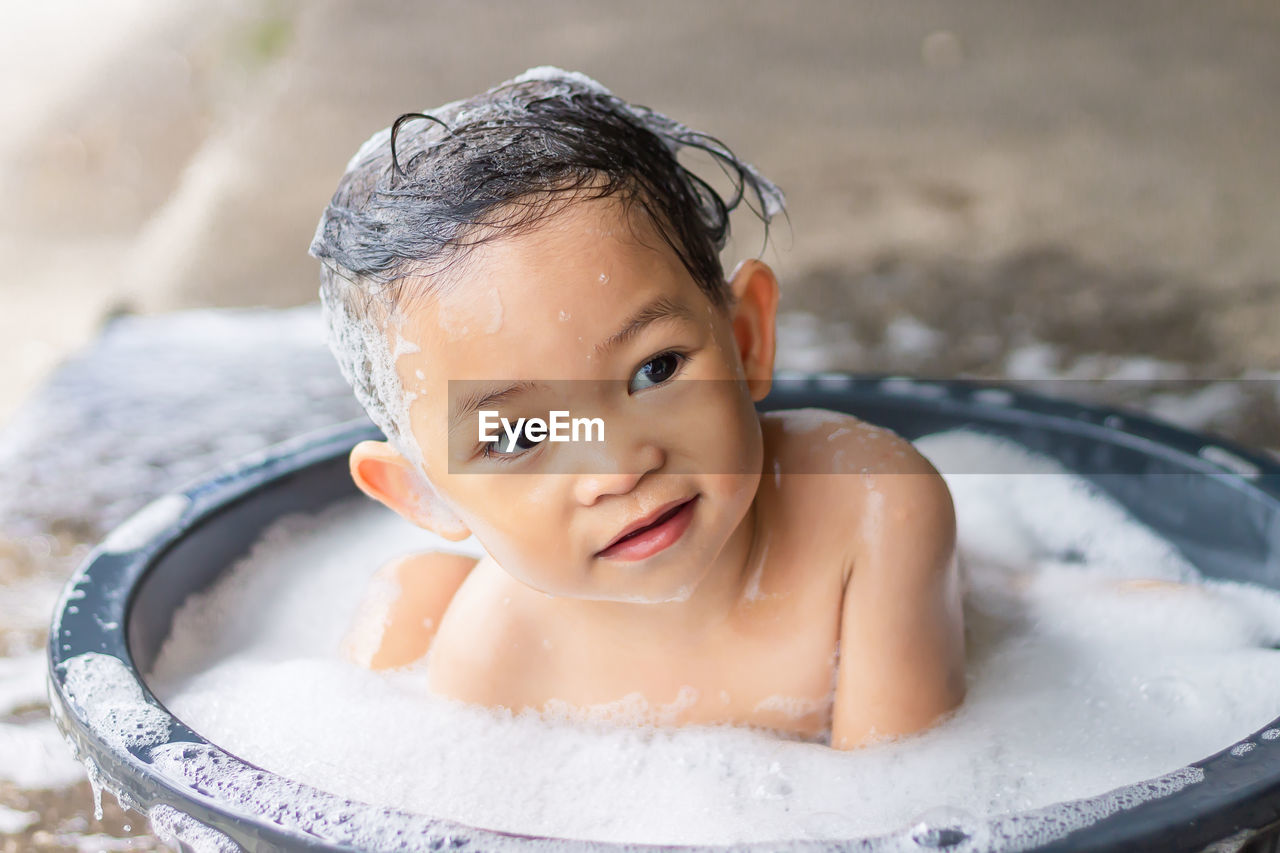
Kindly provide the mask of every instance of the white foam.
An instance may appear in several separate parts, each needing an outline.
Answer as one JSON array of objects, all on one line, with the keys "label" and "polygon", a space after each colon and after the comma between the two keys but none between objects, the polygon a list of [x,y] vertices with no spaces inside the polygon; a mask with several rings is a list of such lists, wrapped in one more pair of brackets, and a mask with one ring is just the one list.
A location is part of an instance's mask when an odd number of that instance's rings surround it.
[{"label": "white foam", "polygon": [[884,344],[889,353],[898,356],[927,356],[937,351],[944,341],[944,334],[924,324],[913,316],[904,314],[893,317],[883,328]]},{"label": "white foam", "polygon": [[0,722],[0,782],[11,782],[19,788],[32,790],[61,788],[83,778],[83,772],[79,764],[71,758],[60,734],[52,721],[46,719],[24,723]]},{"label": "white foam", "polygon": [[24,634],[33,638],[43,635],[47,630],[51,615],[65,584],[65,578],[41,573],[19,578],[0,584],[0,611],[4,616],[4,626],[14,638],[7,643],[10,653],[28,647],[18,637]]},{"label": "white foam", "polygon": [[65,695],[84,721],[111,747],[120,752],[136,747],[154,745],[167,739],[170,731],[168,719],[164,713],[146,702],[141,690],[122,662],[113,656],[96,653],[86,653],[69,659],[62,664],[65,674]]},{"label": "white foam", "polygon": [[[52,721],[43,716],[39,719],[27,721],[0,721],[0,782],[11,782],[22,788],[33,789],[60,788],[82,777],[80,768],[67,753],[61,738]],[[43,706],[46,700],[45,656],[43,652],[16,658],[0,658],[0,718],[10,716],[27,708]]]},{"label": "white foam", "polygon": [[[80,853],[121,853],[138,850],[138,842],[132,837],[118,837],[103,833],[84,835],[66,833],[55,836],[56,843],[73,848]],[[193,853],[209,853],[197,847]]]},{"label": "white foam", "polygon": [[154,807],[148,811],[147,816],[152,833],[173,848],[191,850],[195,853],[242,853],[242,848],[225,835],[168,805],[161,804]]},{"label": "white foam", "polygon": [[888,377],[879,383],[880,390],[889,394],[930,398],[947,397],[948,391],[946,386],[909,377]]},{"label": "white foam", "polygon": [[0,716],[11,714],[23,707],[44,704],[46,692],[45,671],[45,655],[42,651],[18,657],[0,657]]},{"label": "white foam", "polygon": [[10,835],[22,832],[38,821],[40,816],[38,812],[22,812],[0,805],[0,835]]},{"label": "white foam", "polygon": [[[569,712],[547,720],[471,707],[426,693],[422,665],[380,675],[342,661],[336,649],[370,574],[393,555],[445,544],[378,508],[339,506],[314,519],[290,518],[275,526],[243,564],[180,609],[152,680],[157,694],[183,721],[244,760],[346,798],[515,833],[646,843],[717,843],[887,834],[881,849],[899,849],[955,825],[971,836],[960,849],[1007,849],[1051,839],[1114,812],[1202,781],[1202,772],[1185,766],[1266,725],[1280,710],[1280,653],[1268,647],[1280,636],[1280,594],[1236,584],[1204,581],[1175,551],[1081,481],[1015,448],[975,435],[953,434],[928,438],[919,445],[946,477],[956,499],[962,560],[966,569],[969,691],[965,703],[950,720],[917,737],[846,752],[735,727],[624,728]],[[161,747],[156,764],[254,806],[338,827],[372,818],[310,806],[294,782],[244,778],[214,751]],[[1185,582],[1186,587],[1130,582],[1139,578]],[[623,699],[611,716],[626,718],[630,700]]]},{"label": "white foam", "polygon": [[1152,415],[1188,429],[1200,430],[1208,428],[1216,420],[1245,408],[1249,402],[1241,382],[1214,382],[1196,391],[1151,395],[1146,404],[1146,409]]},{"label": "white foam", "polygon": [[807,408],[787,411],[782,419],[782,429],[789,434],[802,434],[814,431],[826,426],[839,426],[848,420],[846,416],[831,411],[818,408]]},{"label": "white foam", "polygon": [[973,393],[973,399],[987,405],[1006,407],[1012,405],[1015,401],[1014,395],[1009,391],[999,388],[983,388]]},{"label": "white foam", "polygon": [[[401,594],[401,587],[396,579],[379,572],[368,585],[363,602],[353,619],[340,650],[344,657],[362,666],[369,666],[382,643],[391,610]],[[432,621],[428,618],[424,623]]]},{"label": "white foam", "polygon": [[388,318],[385,310],[372,309],[362,315],[355,313],[341,297],[328,296],[322,292],[322,316],[328,330],[327,341],[344,377],[351,386],[360,405],[402,455],[422,468],[422,455],[414,436],[409,410],[412,399],[398,374],[397,359],[415,347],[400,334],[402,319],[397,315]]},{"label": "white foam", "polygon": [[553,81],[562,80],[574,83],[589,90],[606,95],[612,94],[608,89],[594,79],[580,72],[574,71],[569,71],[553,66],[538,66],[527,70],[501,85],[516,84],[531,81]]}]

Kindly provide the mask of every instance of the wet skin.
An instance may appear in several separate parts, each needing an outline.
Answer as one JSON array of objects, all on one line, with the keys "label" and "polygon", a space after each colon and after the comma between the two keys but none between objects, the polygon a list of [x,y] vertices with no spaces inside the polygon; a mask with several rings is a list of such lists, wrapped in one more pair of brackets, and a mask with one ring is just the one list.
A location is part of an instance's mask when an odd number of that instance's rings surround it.
[{"label": "wet skin", "polygon": [[[951,499],[938,473],[903,439],[846,415],[810,410],[759,416],[752,403],[767,394],[773,366],[777,282],[766,264],[748,260],[731,275],[732,305],[717,308],[650,226],[607,199],[574,201],[531,232],[487,243],[405,312],[391,333],[408,342],[396,366],[412,401],[410,411],[422,469],[385,443],[364,442],[351,453],[352,475],[363,490],[415,522],[455,541],[474,533],[487,555],[477,563],[438,554],[415,555],[384,568],[399,597],[370,599],[361,630],[379,632],[362,662],[379,669],[405,665],[430,652],[431,689],[468,702],[524,710],[632,708],[641,696],[644,719],[667,723],[736,723],[762,726],[847,747],[922,729],[959,704],[963,695],[963,642]],[[480,443],[475,414],[459,415],[463,402],[486,392],[506,392],[487,406],[513,421],[559,409],[604,420],[605,442]]]}]

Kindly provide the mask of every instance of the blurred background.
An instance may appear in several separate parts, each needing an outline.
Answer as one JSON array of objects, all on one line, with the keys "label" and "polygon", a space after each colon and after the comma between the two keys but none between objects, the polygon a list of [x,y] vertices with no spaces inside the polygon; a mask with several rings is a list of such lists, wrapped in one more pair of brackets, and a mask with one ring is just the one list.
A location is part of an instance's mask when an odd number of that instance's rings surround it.
[{"label": "blurred background", "polygon": [[[286,0],[51,0],[40,5],[7,0],[0,39],[0,408],[0,778],[0,851],[152,849],[141,818],[113,807],[96,821],[88,787],[46,718],[40,647],[57,588],[97,535],[158,492],[266,442],[357,413],[316,335],[312,311],[192,313],[192,309],[301,306],[315,298],[318,265],[305,254],[319,215],[356,147],[399,115],[475,93],[539,64],[584,71],[628,100],[650,106],[722,139],[786,191],[791,219],[777,224],[764,255],[783,281],[779,368],[1020,379],[1048,392],[1059,379],[1086,380],[1089,393],[1271,452],[1280,446],[1280,5],[1267,0],[1185,4],[1162,2],[708,2],[290,2]],[[760,252],[761,231],[742,217],[726,263]]]}]

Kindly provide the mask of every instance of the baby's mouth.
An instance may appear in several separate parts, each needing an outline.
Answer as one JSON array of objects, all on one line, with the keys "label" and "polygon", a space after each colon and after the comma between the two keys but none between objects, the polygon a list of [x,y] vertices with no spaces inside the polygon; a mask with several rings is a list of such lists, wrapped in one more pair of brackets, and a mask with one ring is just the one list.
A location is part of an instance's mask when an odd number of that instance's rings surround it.
[{"label": "baby's mouth", "polygon": [[653,514],[632,525],[594,556],[628,560],[643,559],[666,548],[680,538],[689,523],[698,494],[689,498],[677,501],[660,508]]}]

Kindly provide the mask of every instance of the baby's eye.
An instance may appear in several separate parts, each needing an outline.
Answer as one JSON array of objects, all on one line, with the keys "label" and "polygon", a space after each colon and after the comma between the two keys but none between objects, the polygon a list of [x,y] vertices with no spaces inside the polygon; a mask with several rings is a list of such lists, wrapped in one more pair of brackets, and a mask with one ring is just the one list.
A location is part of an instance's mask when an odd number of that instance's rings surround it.
[{"label": "baby's eye", "polygon": [[498,429],[498,439],[483,444],[482,455],[488,457],[515,457],[535,447],[538,443],[528,438],[522,423],[515,433],[514,438],[510,437],[504,429]]},{"label": "baby's eye", "polygon": [[667,352],[656,356],[645,362],[633,376],[628,389],[631,393],[661,384],[669,380],[678,370],[686,357],[676,352]]}]

